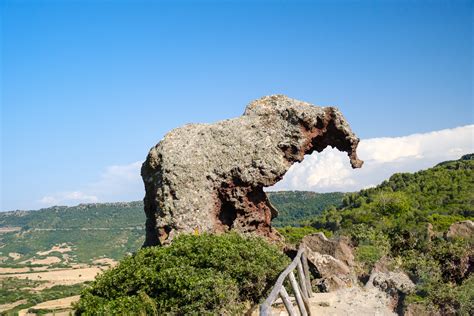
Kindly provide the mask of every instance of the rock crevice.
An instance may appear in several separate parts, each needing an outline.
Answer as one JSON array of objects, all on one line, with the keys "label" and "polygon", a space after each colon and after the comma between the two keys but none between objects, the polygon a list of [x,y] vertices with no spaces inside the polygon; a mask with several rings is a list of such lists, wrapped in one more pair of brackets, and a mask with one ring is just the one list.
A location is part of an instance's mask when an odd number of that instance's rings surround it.
[{"label": "rock crevice", "polygon": [[294,162],[301,162],[306,154],[310,154],[314,151],[320,152],[328,146],[347,152],[353,169],[361,167],[362,161],[358,159],[356,151],[359,140],[353,133],[341,113],[334,107],[319,107],[281,95],[275,95],[261,98],[249,104],[241,117],[226,120],[211,124],[189,124],[171,131],[155,146],[151,149],[141,171],[146,193],[144,200],[147,219],[145,246],[162,244],[168,242],[179,232],[220,232],[230,230],[235,230],[246,233],[254,232],[270,239],[279,239],[279,235],[271,226],[271,219],[277,216],[277,210],[272,206],[263,190],[279,181]]}]

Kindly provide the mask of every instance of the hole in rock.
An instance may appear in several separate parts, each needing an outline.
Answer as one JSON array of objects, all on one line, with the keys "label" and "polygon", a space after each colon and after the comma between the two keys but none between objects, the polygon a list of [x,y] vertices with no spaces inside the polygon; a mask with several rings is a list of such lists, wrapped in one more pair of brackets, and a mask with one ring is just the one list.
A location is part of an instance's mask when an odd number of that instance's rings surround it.
[{"label": "hole in rock", "polygon": [[218,217],[221,223],[226,226],[230,229],[232,226],[234,222],[237,217],[237,211],[231,203],[227,201],[223,201],[221,205],[221,207],[219,211]]}]

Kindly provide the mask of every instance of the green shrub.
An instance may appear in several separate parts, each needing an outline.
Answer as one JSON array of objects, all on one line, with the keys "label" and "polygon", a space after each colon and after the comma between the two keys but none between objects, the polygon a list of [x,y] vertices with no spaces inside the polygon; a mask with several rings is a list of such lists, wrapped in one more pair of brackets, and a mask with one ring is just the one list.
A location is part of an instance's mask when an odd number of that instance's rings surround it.
[{"label": "green shrub", "polygon": [[[426,296],[420,300],[424,305],[426,305],[432,310],[439,310],[442,315],[456,315],[467,316],[471,315],[474,310],[474,277],[470,275],[461,285],[457,286],[453,283],[447,282],[447,283],[433,281]],[[415,295],[410,295],[413,297],[409,297],[410,301],[414,301],[413,296]],[[421,296],[417,297],[421,299]]]},{"label": "green shrub", "polygon": [[440,311],[442,315],[467,315],[474,310],[474,279],[472,275],[469,275],[470,267],[469,259],[472,254],[472,245],[466,241],[462,240],[455,240],[451,241],[437,238],[427,252],[422,253],[414,249],[404,252],[403,267],[416,282],[416,292],[408,297],[408,302],[419,301],[428,306]]},{"label": "green shrub", "polygon": [[323,232],[327,238],[332,236],[332,232],[324,229],[317,229],[310,226],[300,227],[295,227],[287,226],[283,228],[277,228],[278,232],[283,235],[283,236],[288,244],[295,245],[299,244],[303,238],[307,235],[312,234],[318,232]]},{"label": "green shrub", "polygon": [[355,256],[357,261],[363,264],[363,269],[364,267],[365,272],[370,272],[371,268],[375,265],[375,263],[381,259],[384,254],[383,250],[375,246],[371,245],[359,245],[356,249],[356,256]]},{"label": "green shrub", "polygon": [[448,240],[439,239],[434,242],[432,249],[433,258],[440,263],[441,270],[443,279],[448,282],[453,282],[460,283],[469,275],[474,257],[473,243],[462,239]]},{"label": "green shrub", "polygon": [[456,222],[460,222],[461,221],[466,220],[466,218],[460,215],[447,215],[439,214],[435,213],[427,217],[428,221],[432,224],[435,231],[438,231],[443,232],[447,231],[452,224]]},{"label": "green shrub", "polygon": [[277,249],[260,238],[254,237],[245,237],[232,233],[218,236],[206,234],[198,236],[190,235],[182,235],[176,238],[169,247],[153,247],[142,249],[132,256],[123,259],[117,267],[106,272],[95,280],[90,287],[82,292],[81,298],[76,307],[79,315],[134,314],[219,314],[229,314],[242,313],[249,304],[258,303],[266,293],[290,260]]},{"label": "green shrub", "polygon": [[376,194],[374,199],[373,206],[376,211],[384,215],[397,215],[408,212],[410,209],[410,202],[406,194],[402,192],[387,192],[382,190]]}]

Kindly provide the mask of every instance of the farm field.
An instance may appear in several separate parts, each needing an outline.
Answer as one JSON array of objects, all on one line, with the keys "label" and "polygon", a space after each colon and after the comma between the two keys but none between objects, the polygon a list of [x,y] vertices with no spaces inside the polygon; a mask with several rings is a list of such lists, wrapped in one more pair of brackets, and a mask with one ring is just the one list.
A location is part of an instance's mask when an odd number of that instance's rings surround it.
[{"label": "farm field", "polygon": [[[71,302],[78,300],[80,291],[100,273],[116,265],[116,261],[109,258],[101,258],[89,263],[68,263],[63,257],[73,250],[65,245],[59,244],[36,254],[46,256],[44,259],[31,258],[14,265],[0,267],[0,313],[8,315],[30,315],[54,313],[56,315],[69,314]],[[18,261],[22,257],[14,256]]]}]

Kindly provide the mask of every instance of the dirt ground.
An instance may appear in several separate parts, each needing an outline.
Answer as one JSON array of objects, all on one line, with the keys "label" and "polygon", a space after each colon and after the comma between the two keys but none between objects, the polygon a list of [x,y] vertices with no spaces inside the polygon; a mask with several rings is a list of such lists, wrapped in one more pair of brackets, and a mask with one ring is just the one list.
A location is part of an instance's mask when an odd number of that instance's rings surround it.
[{"label": "dirt ground", "polygon": [[27,300],[25,299],[21,300],[19,300],[15,302],[0,305],[0,312],[6,311],[12,309],[17,306],[23,304],[27,303]]},{"label": "dirt ground", "polygon": [[21,258],[22,257],[21,254],[13,252],[12,252],[8,254],[9,257],[15,260],[17,260]]},{"label": "dirt ground", "polygon": [[14,227],[8,226],[10,227],[0,227],[0,234],[5,233],[7,233],[19,231],[21,230],[21,227]]},{"label": "dirt ground", "polygon": [[43,259],[31,259],[21,262],[23,264],[29,263],[33,264],[42,265],[49,265],[57,263],[60,263],[62,260],[59,258],[55,256],[49,256]]},{"label": "dirt ground", "polygon": [[[19,311],[19,316],[26,316],[35,315],[37,314],[28,313],[28,309],[39,309],[62,310],[68,310],[62,312],[69,316],[69,313],[72,309],[71,304],[78,301],[80,297],[79,295],[76,296],[66,297],[64,298],[43,302],[29,308],[25,309]],[[55,312],[54,315],[60,315],[61,312]]]},{"label": "dirt ground", "polygon": [[116,266],[118,262],[112,259],[108,258],[101,258],[93,261],[94,264],[104,265],[108,265],[112,267]]},{"label": "dirt ground", "polygon": [[37,252],[38,255],[43,256],[50,254],[52,252],[58,252],[63,253],[72,251],[71,247],[68,245],[63,243],[56,246],[53,246],[50,250],[41,252]]},{"label": "dirt ground", "polygon": [[38,281],[49,281],[42,284],[33,290],[40,290],[51,287],[57,285],[71,285],[85,282],[94,280],[95,276],[107,268],[103,267],[86,267],[88,268],[68,269],[61,269],[49,271],[40,272],[22,273],[8,274],[0,275],[0,279],[3,278],[12,277],[20,279],[26,279]]},{"label": "dirt ground", "polygon": [[10,268],[0,268],[0,275],[4,274],[8,274],[23,273],[33,271],[39,272],[40,271],[46,271],[48,267],[44,266],[46,267],[32,267]]},{"label": "dirt ground", "polygon": [[[312,298],[310,298],[311,310],[312,315],[339,316],[354,316],[359,315],[382,316],[397,316],[389,307],[389,299],[387,295],[376,288],[367,289],[356,286],[354,287],[341,289],[337,291],[326,293],[314,293]],[[276,302],[273,306],[272,311],[272,315],[284,316],[288,315],[282,303]],[[293,303],[295,311],[298,311],[297,305]]]}]

